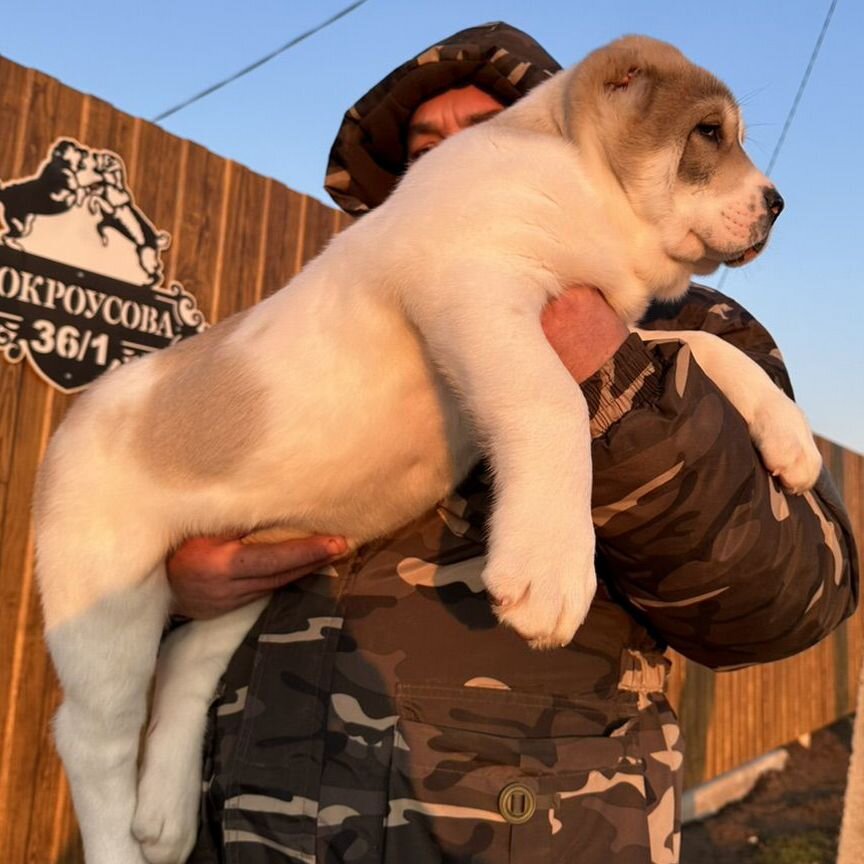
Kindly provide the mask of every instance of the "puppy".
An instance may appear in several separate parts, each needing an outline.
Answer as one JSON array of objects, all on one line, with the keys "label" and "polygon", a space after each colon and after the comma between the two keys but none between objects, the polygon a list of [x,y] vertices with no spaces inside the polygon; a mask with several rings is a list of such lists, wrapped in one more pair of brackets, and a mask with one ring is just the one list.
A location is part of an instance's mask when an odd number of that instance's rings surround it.
[{"label": "puppy", "polygon": [[[35,507],[38,566],[48,643],[66,695],[55,722],[57,744],[69,775],[89,864],[181,863],[194,843],[200,772],[200,741],[208,701],[229,657],[261,609],[260,602],[213,621],[193,623],[176,631],[162,647],[151,727],[136,804],[138,737],[169,599],[163,562],[168,549],[192,534],[241,533],[268,526],[347,535],[355,544],[383,535],[425,511],[454,487],[484,450],[495,468],[496,494],[485,580],[501,619],[539,647],[567,643],[588,611],[595,587],[588,418],[584,398],[542,334],[540,310],[569,285],[595,284],[625,321],[637,322],[653,298],[674,299],[686,291],[691,275],[747,262],[762,249],[783,200],[743,153],[741,112],[725,86],[664,43],[630,36],[594,53],[494,118],[443,143],[411,169],[388,202],[339,235],[287,288],[199,336],[110,373],[79,399],[51,443],[39,476]],[[745,418],[768,466],[796,493],[815,483],[821,462],[802,414],[749,359],[711,335],[681,335]]]}]

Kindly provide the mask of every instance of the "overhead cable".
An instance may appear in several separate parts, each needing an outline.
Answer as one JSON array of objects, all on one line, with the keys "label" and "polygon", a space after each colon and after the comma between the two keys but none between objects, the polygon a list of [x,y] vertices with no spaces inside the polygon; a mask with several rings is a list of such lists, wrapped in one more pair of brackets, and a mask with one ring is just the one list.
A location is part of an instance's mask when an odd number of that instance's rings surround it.
[{"label": "overhead cable", "polygon": [[227,78],[216,83],[172,107],[151,118],[151,122],[159,122],[244,76],[268,62],[287,50],[334,23],[364,4],[368,0],[357,0],[323,22],[293,38],[288,42],[233,74]]},{"label": "overhead cable", "polygon": [[[838,0],[832,0],[811,54],[794,99],[786,118],[783,128],[770,158],[768,165],[765,171],[766,175],[770,177],[786,139],[790,127],[794,118],[818,56],[837,4]],[[722,273],[717,285],[718,291],[722,288],[730,272],[728,267]]]}]

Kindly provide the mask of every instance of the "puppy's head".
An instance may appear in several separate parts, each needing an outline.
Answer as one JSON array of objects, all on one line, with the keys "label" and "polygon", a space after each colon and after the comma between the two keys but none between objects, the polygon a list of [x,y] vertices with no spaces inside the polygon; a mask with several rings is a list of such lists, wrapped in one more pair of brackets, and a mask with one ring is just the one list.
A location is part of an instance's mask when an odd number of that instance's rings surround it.
[{"label": "puppy's head", "polygon": [[591,54],[575,68],[568,92],[566,117],[567,131],[585,153],[606,165],[625,192],[636,215],[658,227],[665,253],[698,274],[713,272],[722,262],[734,267],[752,260],[764,246],[784,202],[770,180],[755,167],[742,148],[744,130],[740,109],[727,87],[710,73],[693,64],[672,46],[646,37],[629,36]]}]

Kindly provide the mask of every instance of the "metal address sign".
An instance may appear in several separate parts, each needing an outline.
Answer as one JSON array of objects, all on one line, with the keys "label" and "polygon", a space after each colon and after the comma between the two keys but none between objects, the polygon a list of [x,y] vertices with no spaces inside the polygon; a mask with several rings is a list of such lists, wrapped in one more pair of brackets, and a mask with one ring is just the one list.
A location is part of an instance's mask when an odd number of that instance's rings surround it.
[{"label": "metal address sign", "polygon": [[92,149],[69,137],[56,140],[34,175],[0,183],[0,355],[13,364],[26,358],[41,377],[64,392],[80,391],[106,370],[202,331],[207,325],[194,297],[178,283],[163,285],[161,252],[171,244],[168,232],[157,230],[137,206],[127,185],[124,161],[113,151]]}]

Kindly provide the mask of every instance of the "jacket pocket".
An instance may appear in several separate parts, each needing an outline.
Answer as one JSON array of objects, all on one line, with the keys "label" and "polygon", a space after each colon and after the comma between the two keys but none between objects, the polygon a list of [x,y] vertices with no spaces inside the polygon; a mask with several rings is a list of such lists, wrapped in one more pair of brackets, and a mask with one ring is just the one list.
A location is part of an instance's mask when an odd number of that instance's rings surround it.
[{"label": "jacket pocket", "polygon": [[397,693],[398,719],[394,737],[385,828],[385,864],[477,861],[489,864],[577,861],[581,864],[650,864],[644,763],[637,753],[635,737],[627,731],[632,709],[623,707],[619,717],[612,702],[573,701],[509,691],[417,686],[402,686]]}]

